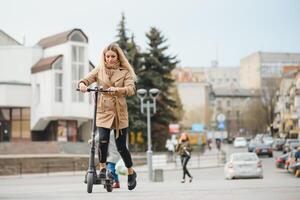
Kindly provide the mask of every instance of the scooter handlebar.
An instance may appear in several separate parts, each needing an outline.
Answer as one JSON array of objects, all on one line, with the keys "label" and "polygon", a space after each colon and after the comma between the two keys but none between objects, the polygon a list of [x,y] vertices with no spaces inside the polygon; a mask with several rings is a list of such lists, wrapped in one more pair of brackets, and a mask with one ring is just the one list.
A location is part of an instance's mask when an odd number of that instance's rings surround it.
[{"label": "scooter handlebar", "polygon": [[[106,89],[100,88],[87,88],[87,92],[91,92],[95,91],[102,92],[111,92],[111,91]],[[76,88],[76,91],[80,91],[80,89],[78,88]]]}]

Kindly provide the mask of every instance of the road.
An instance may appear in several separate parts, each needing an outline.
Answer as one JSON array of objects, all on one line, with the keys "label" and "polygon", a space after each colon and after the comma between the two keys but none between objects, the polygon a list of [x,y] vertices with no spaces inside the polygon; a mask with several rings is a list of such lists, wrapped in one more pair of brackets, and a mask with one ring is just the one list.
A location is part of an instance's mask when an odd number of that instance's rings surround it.
[{"label": "road", "polygon": [[[274,168],[274,158],[261,158],[263,163],[264,175],[264,179],[224,180],[223,167],[198,169],[192,169],[191,173],[194,177],[193,183],[180,183],[182,172],[179,170],[164,170],[164,182],[148,182],[148,178],[147,173],[143,172],[138,173],[138,187],[133,191],[126,190],[126,177],[121,177],[121,189],[116,189],[111,193],[107,193],[102,186],[96,185],[92,194],[86,193],[86,186],[83,182],[83,172],[67,174],[67,173],[44,175],[29,175],[5,177],[0,177],[0,199],[11,200],[38,200],[53,200],[59,199],[63,200],[102,199],[110,199],[117,200],[121,199],[140,200],[160,199],[161,200],[200,200],[233,200],[237,199],[250,200],[270,199],[275,200],[300,200],[300,179],[294,177],[282,170]],[[229,152],[242,151],[247,151],[244,149],[233,149],[231,146],[224,149]]]}]

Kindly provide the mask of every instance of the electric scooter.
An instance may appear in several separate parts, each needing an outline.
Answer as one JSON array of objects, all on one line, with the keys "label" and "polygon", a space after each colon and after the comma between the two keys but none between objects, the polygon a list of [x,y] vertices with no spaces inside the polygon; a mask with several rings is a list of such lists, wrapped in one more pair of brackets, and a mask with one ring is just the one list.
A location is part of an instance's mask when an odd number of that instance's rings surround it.
[{"label": "electric scooter", "polygon": [[[94,106],[93,125],[92,140],[91,146],[89,159],[89,163],[87,173],[85,176],[85,181],[84,181],[87,185],[87,191],[88,193],[92,193],[93,187],[93,185],[104,185],[104,187],[107,191],[108,192],[112,192],[113,188],[112,186],[114,182],[114,177],[111,171],[107,170],[106,174],[106,178],[100,178],[98,174],[97,173],[94,158],[95,160],[95,137],[97,133],[98,135],[96,124],[97,104],[99,93],[106,92],[110,92],[109,90],[105,90],[100,87],[101,88],[96,87],[94,88],[89,88],[88,87],[87,92],[93,92],[95,93]],[[80,91],[78,88],[75,90]],[[100,156],[99,153],[98,156]]]}]

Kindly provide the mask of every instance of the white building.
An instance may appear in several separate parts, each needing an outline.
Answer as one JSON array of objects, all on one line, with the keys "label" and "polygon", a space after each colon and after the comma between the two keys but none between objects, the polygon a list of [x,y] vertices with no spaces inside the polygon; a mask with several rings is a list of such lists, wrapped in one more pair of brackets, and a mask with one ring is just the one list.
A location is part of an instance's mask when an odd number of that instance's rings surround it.
[{"label": "white building", "polygon": [[42,39],[34,47],[26,47],[21,45],[2,31],[0,31],[0,66],[1,70],[0,77],[0,92],[3,96],[0,99],[0,141],[23,140],[46,140],[71,141],[86,140],[90,134],[91,117],[93,108],[90,96],[82,94],[76,91],[77,83],[84,75],[88,73],[92,66],[88,58],[88,38],[81,29],[73,29],[68,31]]}]

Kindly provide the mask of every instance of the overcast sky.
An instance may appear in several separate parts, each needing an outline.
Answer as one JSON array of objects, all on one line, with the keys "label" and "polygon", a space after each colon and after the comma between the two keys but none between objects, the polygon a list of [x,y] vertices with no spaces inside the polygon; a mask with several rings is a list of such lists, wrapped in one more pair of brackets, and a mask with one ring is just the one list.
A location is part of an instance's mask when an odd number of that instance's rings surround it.
[{"label": "overcast sky", "polygon": [[164,36],[168,39],[167,43],[170,47],[168,53],[178,56],[181,66],[210,66],[212,60],[218,58],[219,66],[239,66],[240,59],[257,51],[286,52],[300,52],[300,0],[176,0],[58,0],[0,0],[0,28],[22,43],[24,34],[26,39],[26,45],[31,46],[37,43],[41,38],[74,28],[81,28],[89,38],[89,53],[92,63],[98,64],[99,53],[104,46],[116,39],[116,29],[121,17],[121,12],[125,13],[128,28],[130,32],[135,34],[137,43],[144,50],[147,46],[145,33],[149,31],[150,27],[154,26],[161,30]]}]

